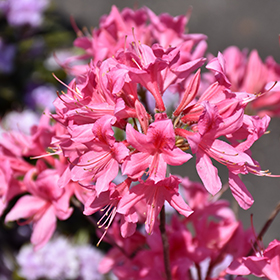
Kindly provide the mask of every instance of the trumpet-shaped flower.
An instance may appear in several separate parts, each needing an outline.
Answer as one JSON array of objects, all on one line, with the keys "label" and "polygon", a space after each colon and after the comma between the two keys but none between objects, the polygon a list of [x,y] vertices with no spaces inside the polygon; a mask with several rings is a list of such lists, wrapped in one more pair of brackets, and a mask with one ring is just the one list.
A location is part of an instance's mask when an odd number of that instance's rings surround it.
[{"label": "trumpet-shaped flower", "polygon": [[232,274],[247,275],[252,274],[258,277],[264,277],[270,280],[280,280],[280,242],[277,240],[273,240],[264,251],[257,252],[255,256],[244,257],[240,259],[233,262],[227,271],[228,273]]},{"label": "trumpet-shaped flower", "polygon": [[193,212],[188,205],[184,202],[183,198],[179,195],[178,191],[178,187],[180,180],[175,176],[171,175],[171,176],[162,180],[157,183],[151,180],[149,180],[144,183],[139,184],[133,187],[127,195],[126,193],[119,203],[118,210],[119,213],[127,214],[134,205],[141,200],[145,200],[147,205],[147,216],[145,224],[146,231],[150,234],[153,230],[154,225],[164,203],[166,199],[167,202],[181,214],[187,217]]},{"label": "trumpet-shaped flower", "polygon": [[[204,102],[204,113],[200,116],[197,127],[198,132],[192,132],[181,129],[176,129],[177,134],[187,138],[192,150],[192,152],[196,154],[196,169],[206,188],[211,194],[215,195],[220,189],[222,185],[219,177],[217,168],[212,164],[211,159],[212,158],[224,165],[229,169],[229,185],[233,194],[240,206],[246,209],[252,205],[253,201],[252,197],[238,176],[238,174],[246,174],[250,172],[254,174],[262,176],[271,175],[261,171],[259,165],[243,150],[233,146],[217,138],[223,135],[233,134],[239,130],[242,126],[244,113],[242,108],[237,109],[232,115],[227,118],[223,118],[219,115],[217,106],[213,106],[207,102]],[[260,129],[259,134],[265,129]],[[254,135],[258,135],[257,131]],[[246,137],[249,133],[245,133]]]},{"label": "trumpet-shaped flower", "polygon": [[154,122],[149,127],[146,135],[138,132],[128,123],[126,128],[127,142],[139,152],[134,153],[123,163],[122,168],[123,173],[126,174],[133,179],[140,179],[148,167],[149,178],[157,182],[165,178],[167,164],[174,165],[180,165],[188,161],[192,156],[184,152],[175,146],[175,134],[171,120],[166,119]]},{"label": "trumpet-shaped flower", "polygon": [[[87,184],[93,181],[97,182],[95,188],[99,196],[102,191],[108,190],[110,182],[117,176],[119,169],[119,164],[129,155],[129,151],[123,143],[115,141],[114,132],[111,126],[115,122],[115,118],[108,115],[105,115],[97,121],[91,126],[92,132],[88,131],[92,137],[94,139],[86,144],[87,148],[85,152],[78,159],[78,164],[73,163],[70,167],[71,171],[71,179],[74,181],[78,181]],[[77,132],[79,138],[81,137]]]},{"label": "trumpet-shaped flower", "polygon": [[[40,168],[34,168],[28,171],[24,179],[24,182],[30,194],[22,196],[7,215],[4,222],[6,222],[23,219],[27,219],[27,222],[33,222],[33,232],[31,237],[31,241],[34,245],[36,250],[43,247],[48,241],[54,233],[56,226],[56,218],[63,220],[67,219],[72,214],[72,210],[69,206],[69,200],[72,194],[71,189],[67,188],[64,189],[58,188],[57,183],[59,176],[56,170],[46,169],[42,171]],[[36,180],[33,179],[37,174],[38,176]]]}]

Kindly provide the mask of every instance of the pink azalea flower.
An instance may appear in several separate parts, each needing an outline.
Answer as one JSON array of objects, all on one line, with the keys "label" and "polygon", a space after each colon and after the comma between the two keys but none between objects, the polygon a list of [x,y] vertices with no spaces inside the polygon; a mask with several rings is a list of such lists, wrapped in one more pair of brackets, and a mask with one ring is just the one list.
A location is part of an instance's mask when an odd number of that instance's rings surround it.
[{"label": "pink azalea flower", "polygon": [[214,73],[216,80],[220,82],[219,83],[224,85],[229,88],[231,85],[231,84],[226,75],[225,62],[224,56],[219,52],[217,57],[213,58],[207,65],[206,68],[212,70]]},{"label": "pink azalea flower", "polygon": [[125,194],[123,198],[119,201],[118,212],[123,214],[127,214],[134,205],[141,200],[145,200],[147,205],[147,216],[145,224],[146,231],[150,234],[152,233],[154,225],[160,212],[165,200],[174,208],[181,214],[187,217],[192,213],[192,211],[179,194],[178,189],[179,179],[175,176],[171,176],[160,181],[156,182],[149,180],[144,183],[141,183],[133,187],[128,194]]},{"label": "pink azalea flower", "polygon": [[131,125],[127,124],[126,130],[127,142],[139,152],[131,154],[130,158],[129,158],[123,162],[122,169],[123,174],[127,174],[131,179],[140,179],[148,167],[149,178],[157,182],[165,178],[167,164],[174,165],[180,165],[188,161],[192,156],[184,152],[175,146],[175,134],[171,120],[167,119],[154,122],[149,127],[146,135],[140,133],[133,129]]},{"label": "pink azalea flower", "polygon": [[231,274],[247,275],[251,274],[255,275],[259,277],[265,277],[270,280],[280,280],[280,242],[277,240],[273,240],[264,251],[262,251],[254,256],[245,257],[232,263],[227,272]]},{"label": "pink azalea flower", "polygon": [[[113,270],[114,274],[120,279],[129,279],[130,276],[132,276],[139,279],[139,275],[144,276],[148,274],[148,270],[147,268],[150,259],[145,258],[138,256],[133,256],[136,252],[140,250],[144,247],[146,239],[144,235],[137,231],[131,236],[124,238],[120,235],[119,225],[115,221],[110,228],[109,233],[112,237],[119,247],[112,247],[99,265],[99,273],[107,273]],[[141,261],[147,265],[141,265]],[[119,248],[123,248],[121,252]],[[133,264],[138,264],[142,266],[135,265]]]},{"label": "pink azalea flower", "polygon": [[193,100],[196,96],[199,88],[200,82],[200,69],[199,69],[196,74],[192,77],[180,101],[180,103],[174,112],[173,114],[176,118],[181,112],[182,114],[183,109],[187,107]]},{"label": "pink azalea flower", "polygon": [[[89,135],[89,138],[94,140],[85,143],[86,148],[84,153],[70,166],[70,175],[72,180],[81,182],[84,185],[88,185],[96,181],[95,189],[98,195],[102,192],[108,190],[110,182],[117,176],[119,169],[119,164],[129,155],[129,151],[123,143],[115,141],[114,133],[112,126],[116,120],[115,118],[107,115],[105,115],[89,127],[92,131],[86,129]],[[80,136],[77,130],[78,138],[75,139],[79,142]],[[78,126],[77,129],[83,131],[81,126]]]},{"label": "pink azalea flower", "polygon": [[252,205],[253,201],[252,197],[238,176],[238,174],[246,174],[250,172],[254,174],[262,176],[269,175],[261,171],[258,164],[246,153],[241,149],[236,148],[222,140],[217,139],[218,137],[236,132],[243,126],[243,110],[241,107],[233,113],[230,117],[222,119],[218,112],[218,108],[206,102],[204,105],[204,112],[200,117],[197,127],[198,132],[192,132],[177,128],[175,131],[177,134],[187,138],[192,150],[192,152],[196,154],[196,168],[199,175],[203,182],[205,187],[211,194],[215,195],[220,189],[222,185],[219,177],[217,168],[213,166],[210,158],[212,158],[226,166],[229,170],[229,185],[233,194],[240,206],[246,209]]},{"label": "pink azalea flower", "polygon": [[[111,183],[108,190],[103,192],[99,195],[98,197],[96,191],[89,197],[85,203],[84,208],[84,215],[90,215],[100,210],[105,211],[100,219],[97,224],[99,228],[105,227],[104,233],[100,239],[98,243],[100,242],[107,232],[109,227],[113,221],[117,213],[117,207],[122,197],[129,191],[129,187],[131,183],[131,179],[127,179],[121,183],[116,186],[115,184]],[[138,220],[137,214],[131,212],[130,210],[131,214],[121,218],[120,230],[121,230],[122,237],[126,238],[126,237],[130,236],[134,233],[136,228],[136,224]]]},{"label": "pink azalea flower", "polygon": [[180,57],[181,64],[202,57],[206,49],[206,42],[207,36],[203,34],[185,34],[186,25],[190,17],[190,12],[185,16],[173,17],[165,13],[158,16],[153,13],[150,9],[146,7],[138,10],[132,10],[125,7],[121,12],[113,5],[110,14],[103,16],[100,22],[100,28],[93,29],[92,33],[85,35],[76,26],[76,31],[78,38],[74,41],[74,45],[85,50],[85,54],[68,60],[69,62],[81,59],[92,58],[95,64],[115,55],[120,49],[125,48],[129,44],[136,41],[149,46],[155,43],[157,43],[166,49],[171,46],[174,47],[180,46],[182,53]]},{"label": "pink azalea flower", "polygon": [[[192,197],[196,197],[197,202],[203,200],[202,204],[196,207],[196,211],[191,215],[186,218],[181,219],[176,215],[173,214],[170,225],[167,221],[166,229],[169,245],[170,264],[172,279],[178,280],[197,279],[199,274],[201,279],[222,280],[227,279],[226,270],[232,261],[241,257],[249,250],[250,246],[249,237],[251,237],[251,232],[244,231],[241,224],[237,220],[227,201],[217,201],[211,200],[209,193],[207,203],[204,198],[201,199],[201,193],[207,194],[197,183],[184,180],[185,185],[189,185],[187,191]],[[159,228],[155,227],[153,233],[145,237],[137,232],[130,237],[124,240],[120,239],[120,233],[115,222],[110,230],[113,235],[115,241],[124,249],[122,252],[117,248],[111,249],[100,265],[100,269],[103,273],[112,270],[117,277],[121,279],[128,279],[133,276],[136,279],[165,279],[163,257],[163,251],[161,238]],[[124,208],[127,203],[131,203],[126,200],[123,204]],[[245,278],[239,277],[235,279],[245,280]],[[161,190],[157,190],[160,195]]]},{"label": "pink azalea flower", "polygon": [[181,81],[187,78],[192,71],[203,65],[205,59],[201,58],[184,63],[177,63],[180,56],[180,47],[176,47],[165,49],[155,43],[152,47],[136,42],[132,42],[132,46],[128,50],[120,51],[116,57],[116,60],[120,63],[119,67],[128,71],[129,76],[133,82],[140,83],[145,88],[154,96],[156,103],[156,108],[163,113],[165,110],[165,106],[162,99],[162,96],[168,87],[177,81]]},{"label": "pink azalea flower", "polygon": [[[24,165],[24,162],[16,159],[10,160],[4,156],[0,155],[0,164],[1,162],[0,171],[0,216],[1,216],[11,200],[12,199],[17,195],[25,192],[26,188],[22,182],[23,181],[17,180],[17,176],[23,175],[25,173],[16,172],[16,170],[12,168],[12,164]],[[31,166],[28,167],[31,168]]]},{"label": "pink azalea flower", "polygon": [[[266,114],[270,116],[278,116],[280,111],[278,106],[279,96],[279,87],[273,86],[274,82],[280,80],[279,70],[279,66],[272,57],[268,57],[264,64],[256,50],[252,50],[248,57],[248,50],[239,50],[236,46],[231,46],[224,50],[223,53],[224,62],[219,65],[210,61],[209,69],[217,72],[223,68],[223,80],[227,79],[231,84],[230,89],[240,95],[244,92],[255,95],[252,102],[247,105],[249,109],[257,112],[259,116],[263,116]],[[216,58],[213,60],[217,62]]]},{"label": "pink azalea flower", "polygon": [[[43,170],[38,170],[34,168],[28,171],[24,179],[24,182],[30,194],[22,196],[16,203],[9,213],[6,215],[5,222],[23,219],[33,223],[33,232],[31,237],[31,241],[34,245],[36,250],[44,246],[52,236],[56,228],[56,218],[63,220],[67,219],[71,214],[72,210],[69,206],[69,200],[72,194],[71,190],[67,188],[63,189],[58,188],[57,183],[59,176],[55,170],[47,169]],[[38,176],[36,180],[33,179],[37,174]]]}]

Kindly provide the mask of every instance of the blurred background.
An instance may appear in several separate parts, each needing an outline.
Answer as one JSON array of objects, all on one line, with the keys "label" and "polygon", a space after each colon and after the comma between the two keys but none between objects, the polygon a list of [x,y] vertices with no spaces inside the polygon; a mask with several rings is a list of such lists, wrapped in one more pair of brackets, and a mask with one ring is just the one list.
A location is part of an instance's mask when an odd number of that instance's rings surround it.
[{"label": "blurred background", "polygon": [[125,7],[136,8],[147,6],[157,14],[164,13],[168,13],[174,16],[185,14],[191,6],[193,10],[188,26],[191,33],[205,33],[208,37],[209,52],[216,54],[230,45],[235,45],[241,48],[258,49],[260,55],[264,58],[269,55],[273,55],[278,62],[280,58],[280,52],[278,40],[280,20],[279,15],[280,7],[280,3],[270,0],[265,1],[259,0],[237,0],[233,1],[227,0],[211,0],[207,1],[201,0],[155,0],[151,1],[147,0],[140,1],[128,0],[121,0],[117,1],[109,0],[105,1],[91,0],[56,0],[55,3],[59,11],[66,15],[73,15],[77,21],[88,28],[97,26],[100,17],[104,14],[108,14],[112,5],[116,5],[120,10]]}]

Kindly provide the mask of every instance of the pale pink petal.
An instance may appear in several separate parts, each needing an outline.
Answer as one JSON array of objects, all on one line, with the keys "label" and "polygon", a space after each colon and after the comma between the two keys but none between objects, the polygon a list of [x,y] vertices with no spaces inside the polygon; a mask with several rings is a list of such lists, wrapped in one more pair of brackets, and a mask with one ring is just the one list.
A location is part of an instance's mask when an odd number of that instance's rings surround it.
[{"label": "pale pink petal", "polygon": [[106,166],[106,170],[102,171],[99,172],[97,176],[96,184],[95,188],[97,192],[97,194],[98,196],[101,192],[106,191],[108,190],[110,182],[114,180],[118,174],[119,168],[119,164],[114,160],[110,160]]},{"label": "pale pink petal", "polygon": [[138,202],[144,198],[146,194],[145,193],[146,187],[141,184],[134,186],[131,190],[131,192],[125,195],[121,198],[116,211],[122,214],[129,214],[131,208]]},{"label": "pale pink petal", "polygon": [[247,275],[251,274],[251,272],[242,262],[242,260],[234,260],[231,264],[226,270],[226,272],[230,274],[241,275]]},{"label": "pale pink petal", "polygon": [[[209,150],[209,155],[218,161],[224,162],[226,166],[227,165],[238,164],[244,165],[245,163],[254,166],[255,164],[251,157],[246,153],[239,151],[229,144],[221,140],[217,139],[211,143],[211,147]],[[208,140],[204,143],[211,142],[211,139]]]},{"label": "pale pink petal", "polygon": [[202,152],[198,151],[196,154],[197,159],[196,162],[196,167],[198,174],[203,182],[204,185],[208,192],[209,192],[213,195],[214,195],[221,189],[222,185],[222,184],[218,175],[218,171],[216,167],[214,167],[211,160],[208,155]]},{"label": "pale pink petal", "polygon": [[19,199],[11,210],[7,215],[5,219],[5,222],[14,221],[20,219],[27,219],[30,217],[32,217],[46,205],[47,203],[46,201],[38,197],[33,196],[29,195],[25,195]]},{"label": "pale pink petal", "polygon": [[145,152],[149,152],[151,148],[151,144],[147,142],[146,135],[138,132],[129,124],[127,124],[126,129],[126,134],[128,143],[133,146],[133,147],[139,151]]},{"label": "pale pink petal", "polygon": [[33,227],[33,232],[31,238],[31,243],[35,246],[34,249],[37,250],[43,247],[49,240],[52,236],[56,228],[56,219],[54,207],[51,206],[47,208],[45,212],[38,221],[34,222]]},{"label": "pale pink petal", "polygon": [[192,156],[192,155],[188,153],[183,152],[182,150],[176,147],[172,150],[164,150],[163,154],[162,152],[162,157],[166,163],[170,165],[175,166],[181,165],[186,162],[193,157]]},{"label": "pale pink petal", "polygon": [[225,62],[223,55],[219,52],[217,57],[213,58],[207,65],[206,68],[213,71],[217,80],[222,84],[229,88],[231,85],[231,84],[226,75]]},{"label": "pale pink petal", "polygon": [[61,220],[65,220],[69,218],[71,215],[73,211],[73,208],[70,208],[70,199],[73,194],[74,190],[71,186],[72,185],[68,185],[64,188],[64,192],[58,200],[54,200],[52,203],[55,209],[55,213],[57,217]]},{"label": "pale pink petal", "polygon": [[[244,258],[243,262],[245,266],[249,269],[250,273],[255,275],[259,277],[263,277],[267,275],[264,275],[263,270],[266,266],[269,266],[269,261],[267,258],[252,256],[253,257]],[[279,278],[277,277],[273,277],[271,278],[269,277],[270,280],[279,280]],[[274,276],[276,276],[275,274]]]},{"label": "pale pink petal", "polygon": [[125,174],[134,179],[136,179],[140,178],[149,166],[151,164],[153,157],[146,153],[144,153],[138,152],[140,153],[133,154],[129,160],[126,160],[122,166],[122,173]]},{"label": "pale pink petal", "polygon": [[128,156],[129,156],[129,150],[121,141],[119,144],[117,141],[114,145],[114,158],[120,163],[122,163],[124,159]]},{"label": "pale pink petal", "polygon": [[90,141],[93,140],[94,136],[92,131],[93,127],[93,125],[91,122],[90,124],[86,124],[74,126],[71,126],[71,131],[70,129],[71,136],[71,140],[75,142],[81,143],[85,143]]}]

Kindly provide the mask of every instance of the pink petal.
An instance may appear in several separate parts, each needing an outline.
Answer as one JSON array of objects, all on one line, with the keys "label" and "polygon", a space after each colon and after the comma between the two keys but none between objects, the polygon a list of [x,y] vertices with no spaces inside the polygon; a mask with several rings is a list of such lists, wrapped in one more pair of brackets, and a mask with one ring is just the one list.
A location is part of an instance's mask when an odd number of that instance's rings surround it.
[{"label": "pink petal", "polygon": [[122,166],[122,173],[125,174],[134,179],[136,179],[140,178],[149,166],[151,164],[153,157],[146,153],[138,152],[140,153],[133,154],[130,159],[125,161]]},{"label": "pink petal", "polygon": [[239,177],[239,176],[229,172],[229,185],[232,193],[234,197],[240,206],[241,207],[246,210],[251,207],[251,206],[254,202],[254,200],[253,198],[242,181]]},{"label": "pink petal", "polygon": [[124,220],[123,220],[120,226],[120,228],[121,234],[123,238],[126,238],[134,234],[136,229],[136,223],[131,223]]},{"label": "pink petal", "polygon": [[30,217],[32,217],[46,205],[47,203],[46,201],[38,197],[33,196],[29,195],[25,195],[19,199],[11,210],[7,215],[5,219],[5,222],[14,221],[20,219],[27,219]]},{"label": "pink petal", "polygon": [[186,217],[193,213],[192,209],[188,206],[178,192],[177,194],[173,194],[170,200],[168,200],[169,204],[181,214],[185,216]]},{"label": "pink petal", "polygon": [[209,192],[213,195],[215,195],[221,189],[222,185],[222,184],[218,175],[218,171],[216,167],[214,167],[211,160],[207,154],[200,152],[200,149],[196,154],[197,159],[196,162],[196,167],[198,174],[203,182],[204,185],[208,192]]},{"label": "pink petal", "polygon": [[52,236],[56,228],[56,219],[55,212],[54,208],[51,206],[47,208],[45,212],[38,221],[34,222],[33,228],[33,232],[31,238],[31,243],[35,245],[35,250],[37,250],[43,247],[49,240]]},{"label": "pink petal", "polygon": [[175,166],[181,165],[186,162],[191,158],[192,158],[192,155],[184,152],[180,149],[176,147],[172,150],[164,150],[163,154],[162,152],[162,157],[166,163],[170,165]]},{"label": "pink petal", "polygon": [[136,131],[131,125],[132,124],[127,124],[126,129],[126,134],[128,143],[133,146],[133,147],[139,151],[145,152],[149,152],[152,147],[152,146],[147,140],[147,136]]}]

